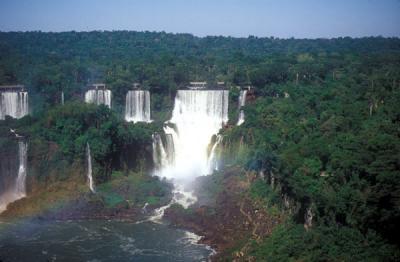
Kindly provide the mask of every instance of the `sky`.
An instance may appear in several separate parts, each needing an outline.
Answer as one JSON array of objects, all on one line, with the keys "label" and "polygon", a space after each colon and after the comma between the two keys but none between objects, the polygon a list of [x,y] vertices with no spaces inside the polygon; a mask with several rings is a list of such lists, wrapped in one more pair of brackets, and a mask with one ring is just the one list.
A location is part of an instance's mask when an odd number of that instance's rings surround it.
[{"label": "sky", "polygon": [[238,37],[246,37],[250,35],[261,37],[298,38],[325,38],[350,36],[354,37],[373,36],[400,37],[400,0],[0,0],[0,31],[51,31],[55,32],[66,31],[117,30],[152,31],[162,31],[176,33],[190,33],[197,36],[218,35]]}]

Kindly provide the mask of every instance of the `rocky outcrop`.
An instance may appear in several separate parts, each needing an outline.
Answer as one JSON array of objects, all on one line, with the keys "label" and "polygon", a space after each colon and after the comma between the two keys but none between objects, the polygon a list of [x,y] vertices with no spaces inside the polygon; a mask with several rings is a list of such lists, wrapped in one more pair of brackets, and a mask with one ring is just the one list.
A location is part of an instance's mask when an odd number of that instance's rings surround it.
[{"label": "rocky outcrop", "polygon": [[[212,258],[215,260],[225,259],[230,260],[241,257],[248,257],[249,243],[252,241],[258,241],[270,235],[274,227],[282,222],[283,218],[278,215],[272,215],[268,213],[266,207],[250,198],[248,194],[251,182],[255,177],[253,173],[244,174],[241,170],[234,168],[224,172],[224,174],[218,174],[218,176],[223,176],[219,184],[220,188],[215,196],[215,200],[214,205],[208,198],[207,205],[195,205],[186,210],[179,206],[173,206],[165,211],[165,217],[170,221],[173,226],[182,227],[202,236],[201,243],[208,244],[217,250],[217,255]],[[214,178],[210,177],[202,178],[203,186],[199,185],[199,189],[218,185],[206,185]],[[200,196],[198,203],[205,203]]]}]

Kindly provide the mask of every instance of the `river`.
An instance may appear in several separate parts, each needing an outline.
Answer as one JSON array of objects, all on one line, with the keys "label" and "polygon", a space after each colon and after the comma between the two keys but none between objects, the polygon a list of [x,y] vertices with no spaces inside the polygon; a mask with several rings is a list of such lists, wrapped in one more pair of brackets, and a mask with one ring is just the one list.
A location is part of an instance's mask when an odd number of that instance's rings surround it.
[{"label": "river", "polygon": [[87,221],[23,222],[12,224],[0,223],[0,261],[4,262],[13,261],[88,261],[92,262],[109,261],[206,261],[213,251],[208,247],[197,243],[198,237],[191,233],[181,230],[172,228],[164,224],[149,222],[137,224],[125,221],[91,220]]}]

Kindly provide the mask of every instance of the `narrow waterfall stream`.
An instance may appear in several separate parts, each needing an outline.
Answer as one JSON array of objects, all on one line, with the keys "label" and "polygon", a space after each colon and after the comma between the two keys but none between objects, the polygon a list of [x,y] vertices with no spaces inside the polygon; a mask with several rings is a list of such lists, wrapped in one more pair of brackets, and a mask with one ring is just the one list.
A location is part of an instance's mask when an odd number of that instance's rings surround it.
[{"label": "narrow waterfall stream", "polygon": [[143,90],[132,90],[127,93],[126,97],[125,116],[125,120],[129,122],[151,122],[150,107],[150,95],[149,91]]},{"label": "narrow waterfall stream", "polygon": [[5,191],[0,197],[0,213],[7,209],[7,205],[13,202],[26,196],[26,186],[27,164],[27,143],[23,141],[18,141],[18,152],[19,166],[17,175],[14,183],[13,183],[12,187]]},{"label": "narrow waterfall stream", "polygon": [[243,111],[242,107],[245,106],[247,93],[247,90],[241,90],[240,92],[238,104],[239,112],[239,116],[237,124],[238,126],[244,123],[245,119],[244,111]]},{"label": "narrow waterfall stream", "polygon": [[89,188],[92,193],[95,193],[94,182],[93,183],[92,168],[92,161],[90,147],[88,142],[87,144],[87,150],[86,148],[87,154],[87,181]]},{"label": "narrow waterfall stream", "polygon": [[208,162],[209,171],[210,175],[213,171],[218,171],[218,161],[217,154],[216,150],[218,146],[222,141],[223,137],[221,135],[217,135],[217,137],[215,143],[214,143],[210,152],[210,154]]}]

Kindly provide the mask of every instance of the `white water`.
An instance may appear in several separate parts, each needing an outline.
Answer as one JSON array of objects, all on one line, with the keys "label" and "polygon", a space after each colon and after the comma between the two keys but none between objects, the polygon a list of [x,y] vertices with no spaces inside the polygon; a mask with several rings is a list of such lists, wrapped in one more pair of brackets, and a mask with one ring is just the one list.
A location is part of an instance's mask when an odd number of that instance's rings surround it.
[{"label": "white water", "polygon": [[20,118],[28,114],[28,93],[26,92],[15,92],[10,91],[6,92],[0,92],[0,120],[4,120],[6,115],[8,115],[14,118]]},{"label": "white water", "polygon": [[155,165],[156,169],[160,169],[168,165],[168,161],[166,152],[162,142],[161,136],[157,133],[156,133],[152,135],[153,141],[153,161]]},{"label": "white water", "polygon": [[85,94],[85,102],[88,103],[93,103],[97,105],[103,104],[111,108],[111,97],[112,95],[111,90],[105,89],[90,89],[92,90],[88,90]]},{"label": "white water", "polygon": [[[167,133],[165,134],[166,138],[166,144],[165,148],[168,164],[173,165],[175,161],[175,153],[174,142],[174,138],[173,134],[169,133]],[[164,128],[169,128],[167,127],[166,127]],[[175,139],[177,139],[176,137]]]},{"label": "white water", "polygon": [[89,188],[92,193],[95,193],[94,182],[93,183],[92,168],[92,164],[91,153],[89,143],[87,143],[87,181]]},{"label": "white water", "polygon": [[167,156],[167,165],[163,165],[157,175],[176,180],[191,180],[196,177],[210,174],[210,163],[209,159],[210,153],[209,149],[213,147],[210,143],[213,136],[217,134],[222,127],[228,120],[228,101],[229,91],[223,90],[179,90],[175,99],[175,103],[172,118],[163,129],[167,137],[167,145],[163,151],[173,155],[172,157]]},{"label": "white water", "polygon": [[216,150],[218,146],[222,141],[222,137],[223,138],[221,135],[217,135],[216,140],[213,146],[212,147],[208,161],[209,172],[210,174],[214,171],[218,171],[218,158],[216,152]]},{"label": "white water", "polygon": [[143,90],[132,90],[127,92],[126,99],[125,116],[125,120],[129,122],[151,122],[150,107],[150,92]]},{"label": "white water", "polygon": [[197,199],[193,194],[192,192],[185,191],[183,187],[184,186],[177,184],[179,185],[175,185],[175,187],[172,193],[173,193],[173,197],[171,202],[167,205],[159,208],[154,211],[154,213],[148,220],[156,223],[160,223],[162,222],[162,218],[166,209],[168,209],[171,205],[175,204],[179,204],[185,208],[187,208],[191,205],[195,203]]},{"label": "white water", "polygon": [[62,90],[61,95],[61,104],[64,105],[64,93]]},{"label": "white water", "polygon": [[211,141],[213,136],[218,134],[219,131],[228,120],[228,107],[229,91],[223,90],[179,90],[175,99],[175,103],[171,120],[167,122],[164,128],[165,138],[164,144],[159,134],[153,135],[153,156],[156,169],[156,175],[167,178],[172,180],[174,184],[173,199],[169,204],[156,210],[150,220],[155,221],[160,221],[166,209],[176,202],[186,208],[198,200],[191,192],[186,189],[184,185],[189,183],[199,176],[211,174],[217,166],[216,149],[223,137],[217,136],[216,140],[212,145]]},{"label": "white water", "polygon": [[244,111],[241,109],[244,105],[245,107],[246,98],[247,94],[247,90],[241,90],[240,92],[238,104],[239,112],[239,116],[237,124],[238,126],[244,123],[245,119]]},{"label": "white water", "polygon": [[27,164],[27,144],[21,140],[18,144],[19,163],[19,167],[16,179],[13,188],[8,190],[0,196],[0,213],[6,210],[8,204],[13,202],[26,196],[26,186]]}]

